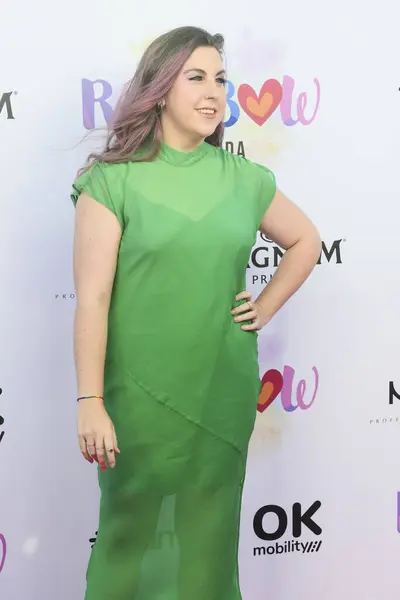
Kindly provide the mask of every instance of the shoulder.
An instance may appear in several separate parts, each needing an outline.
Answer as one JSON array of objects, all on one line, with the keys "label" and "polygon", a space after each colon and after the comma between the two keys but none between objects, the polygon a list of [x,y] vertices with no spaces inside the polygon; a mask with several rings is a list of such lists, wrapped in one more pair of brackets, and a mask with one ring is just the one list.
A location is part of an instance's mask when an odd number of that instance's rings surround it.
[{"label": "shoulder", "polygon": [[88,171],[89,175],[95,177],[104,178],[108,184],[113,185],[119,185],[121,181],[126,177],[130,170],[131,163],[117,163],[119,164],[111,163],[101,162],[97,162],[89,168]]},{"label": "shoulder", "polygon": [[84,192],[99,203],[110,209],[118,218],[122,226],[123,225],[124,195],[124,183],[126,180],[127,167],[124,163],[118,164],[111,164],[100,161],[96,161],[83,171],[78,176],[73,182],[70,197],[75,207],[81,193]]},{"label": "shoulder", "polygon": [[87,181],[110,182],[118,181],[126,170],[126,163],[117,164],[113,164],[100,161],[95,161],[79,174],[74,183],[77,185],[87,182]]},{"label": "shoulder", "polygon": [[257,225],[260,223],[263,216],[275,197],[276,191],[276,183],[275,176],[271,169],[259,163],[250,160],[242,156],[236,155],[221,148],[215,148],[215,154],[226,166],[228,173],[244,182],[248,194],[253,200],[253,204],[255,212]]},{"label": "shoulder", "polygon": [[121,194],[125,186],[125,183],[130,171],[130,163],[120,163],[118,164],[96,161],[84,170],[73,182],[73,186],[75,190],[80,191],[88,187],[100,190],[112,196],[117,196]]},{"label": "shoulder", "polygon": [[274,180],[274,174],[269,168],[259,163],[252,161],[245,157],[238,155],[219,147],[214,147],[214,156],[223,162],[229,167],[239,171],[248,177],[253,177],[257,180],[262,180],[267,179]]}]

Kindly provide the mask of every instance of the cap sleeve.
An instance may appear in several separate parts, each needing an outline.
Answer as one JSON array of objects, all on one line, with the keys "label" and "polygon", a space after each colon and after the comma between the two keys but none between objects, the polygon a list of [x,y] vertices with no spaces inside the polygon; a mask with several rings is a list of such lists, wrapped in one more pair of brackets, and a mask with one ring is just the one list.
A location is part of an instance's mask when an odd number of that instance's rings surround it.
[{"label": "cap sleeve", "polygon": [[275,196],[277,187],[274,173],[266,167],[257,163],[255,163],[258,171],[259,183],[259,189],[257,201],[258,223],[260,223],[265,213],[270,206]]},{"label": "cap sleeve", "polygon": [[119,197],[119,186],[114,185],[111,171],[112,165],[105,165],[101,163],[94,163],[91,167],[75,180],[72,186],[73,190],[70,196],[75,207],[82,191],[85,191],[88,195],[111,211],[117,218],[122,229],[124,228],[123,207],[123,198]]}]

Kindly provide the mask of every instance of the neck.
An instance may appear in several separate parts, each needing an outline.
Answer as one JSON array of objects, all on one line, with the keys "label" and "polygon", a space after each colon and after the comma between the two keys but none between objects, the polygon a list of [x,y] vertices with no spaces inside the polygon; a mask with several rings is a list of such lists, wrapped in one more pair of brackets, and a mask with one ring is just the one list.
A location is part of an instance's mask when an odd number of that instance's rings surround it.
[{"label": "neck", "polygon": [[183,152],[189,152],[194,150],[200,146],[205,139],[194,135],[184,134],[176,130],[177,129],[171,125],[173,124],[166,123],[162,121],[163,142],[170,147],[176,150]]}]

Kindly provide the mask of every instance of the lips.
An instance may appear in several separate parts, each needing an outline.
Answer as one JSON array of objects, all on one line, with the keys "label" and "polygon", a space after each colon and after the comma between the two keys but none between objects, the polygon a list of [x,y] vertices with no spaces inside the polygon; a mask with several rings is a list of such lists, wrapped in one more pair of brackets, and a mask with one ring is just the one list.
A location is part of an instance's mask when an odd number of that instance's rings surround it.
[{"label": "lips", "polygon": [[212,116],[216,114],[217,112],[217,110],[213,108],[203,107],[196,110],[201,114]]}]

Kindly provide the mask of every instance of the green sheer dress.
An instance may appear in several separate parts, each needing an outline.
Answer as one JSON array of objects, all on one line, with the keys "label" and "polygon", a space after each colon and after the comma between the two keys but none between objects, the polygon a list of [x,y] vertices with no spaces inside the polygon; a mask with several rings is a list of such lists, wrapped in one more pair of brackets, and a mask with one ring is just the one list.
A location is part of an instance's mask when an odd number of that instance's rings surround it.
[{"label": "green sheer dress", "polygon": [[238,547],[241,501],[249,439],[253,429],[260,386],[257,352],[257,332],[244,332],[231,315],[237,293],[246,289],[246,267],[261,219],[275,195],[275,177],[269,169],[205,143],[192,152],[181,152],[163,144],[160,154],[154,161],[113,165],[98,163],[76,181],[71,198],[75,204],[82,189],[114,213],[121,226],[122,235],[109,315],[104,383],[105,405],[116,429],[120,450],[115,469],[99,472],[101,496],[98,536],[92,551],[87,572],[86,600],[239,600]]}]

